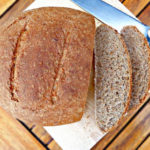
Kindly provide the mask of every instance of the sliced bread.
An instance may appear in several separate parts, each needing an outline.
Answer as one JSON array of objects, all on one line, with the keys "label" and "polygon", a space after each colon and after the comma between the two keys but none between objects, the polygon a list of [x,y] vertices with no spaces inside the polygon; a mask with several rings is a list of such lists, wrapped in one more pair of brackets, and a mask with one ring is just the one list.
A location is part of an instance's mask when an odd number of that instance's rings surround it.
[{"label": "sliced bread", "polygon": [[125,44],[120,35],[117,31],[106,25],[102,25],[97,28],[96,32],[95,41],[95,90],[96,112],[96,120],[98,124],[98,125],[103,131],[107,131],[117,124],[117,123],[121,118],[126,111],[128,107],[129,102],[131,93],[131,89],[132,71],[129,55],[127,50]]},{"label": "sliced bread", "polygon": [[150,49],[148,43],[146,39],[142,33],[140,33],[136,27],[132,26],[126,26],[121,32],[123,38],[126,44],[131,59],[132,69],[132,90],[131,99],[130,103],[129,108],[130,109],[137,106],[142,102],[144,101],[148,93],[148,92],[150,85]]}]

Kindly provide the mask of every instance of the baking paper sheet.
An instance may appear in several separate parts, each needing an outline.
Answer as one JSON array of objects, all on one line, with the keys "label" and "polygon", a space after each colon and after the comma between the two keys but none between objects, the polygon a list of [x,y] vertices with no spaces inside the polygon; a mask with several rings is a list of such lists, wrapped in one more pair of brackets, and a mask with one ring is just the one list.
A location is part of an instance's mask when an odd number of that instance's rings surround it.
[{"label": "baking paper sheet", "polygon": [[[61,147],[64,150],[88,150],[93,147],[96,143],[98,141],[105,135],[97,126],[95,120],[94,96],[93,83],[92,85],[93,80],[91,80],[90,88],[89,89],[86,107],[84,115],[81,121],[74,123],[66,125],[51,127],[44,127],[48,132]],[[82,10],[82,9],[69,0],[35,0],[35,2],[30,5],[26,10],[34,9],[35,8],[53,6],[62,7],[66,7]],[[127,9],[117,0],[105,0],[105,1],[123,11],[131,15],[131,16],[135,16]],[[97,21],[96,22],[97,25],[101,23]]]}]

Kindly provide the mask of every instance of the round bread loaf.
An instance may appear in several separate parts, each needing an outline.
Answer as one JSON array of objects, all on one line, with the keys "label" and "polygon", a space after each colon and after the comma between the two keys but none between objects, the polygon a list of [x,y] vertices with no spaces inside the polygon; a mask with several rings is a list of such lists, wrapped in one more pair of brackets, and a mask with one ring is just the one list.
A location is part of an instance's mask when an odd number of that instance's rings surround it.
[{"label": "round bread loaf", "polygon": [[84,110],[88,88],[92,60],[95,29],[95,25],[94,18],[89,14],[79,11],[67,8],[56,8],[41,8],[26,12],[21,15],[16,19],[8,23],[3,28],[0,33],[0,106],[9,112],[15,117],[23,121],[32,122],[43,125],[57,125],[69,123],[77,121],[81,119]]}]

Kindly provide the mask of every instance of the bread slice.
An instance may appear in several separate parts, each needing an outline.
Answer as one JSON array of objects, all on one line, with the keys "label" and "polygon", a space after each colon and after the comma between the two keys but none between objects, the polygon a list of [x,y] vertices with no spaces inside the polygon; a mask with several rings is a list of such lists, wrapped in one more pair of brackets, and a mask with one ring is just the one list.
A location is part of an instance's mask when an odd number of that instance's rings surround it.
[{"label": "bread slice", "polygon": [[36,124],[40,124],[44,126],[65,124],[74,122],[80,120],[83,114],[85,106],[90,76],[93,54],[95,30],[95,24],[94,17],[86,13],[76,10],[68,8],[52,7],[45,8],[41,8],[25,12],[20,16],[3,27],[3,32],[0,31],[0,99],[0,106],[9,112],[15,117],[23,121],[31,122]]},{"label": "bread slice", "polygon": [[95,90],[96,112],[96,120],[98,124],[98,125],[103,131],[107,131],[117,124],[117,123],[126,111],[128,107],[129,102],[131,93],[131,82],[132,78],[131,76],[132,74],[130,60],[128,52],[124,43],[120,35],[117,31],[106,25],[102,25],[97,28],[96,32],[95,43]]},{"label": "bread slice", "polygon": [[121,32],[123,38],[125,42],[130,55],[132,67],[132,90],[131,99],[130,103],[129,108],[130,109],[137,106],[142,102],[144,101],[148,93],[148,92],[150,85],[150,49],[147,41],[143,34],[135,27],[133,26],[126,26]]}]

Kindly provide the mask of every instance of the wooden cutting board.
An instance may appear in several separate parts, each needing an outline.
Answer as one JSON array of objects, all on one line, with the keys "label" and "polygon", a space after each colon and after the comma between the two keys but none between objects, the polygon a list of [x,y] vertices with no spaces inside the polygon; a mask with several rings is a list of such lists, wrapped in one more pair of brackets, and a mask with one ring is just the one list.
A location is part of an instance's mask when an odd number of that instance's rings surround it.
[{"label": "wooden cutting board", "polygon": [[[123,119],[122,120],[118,126],[114,128],[102,139],[91,149],[93,150],[100,150],[104,149],[113,150],[132,150],[139,149],[146,150],[150,150],[150,141],[149,143],[150,137],[150,95],[147,96],[147,101],[138,108],[130,111],[127,116]],[[149,146],[149,149],[145,149],[146,147],[148,148]]]},{"label": "wooden cutting board", "polygon": [[[46,129],[58,143],[61,146],[65,149],[74,149],[72,150],[79,149],[89,149],[94,143],[95,142],[96,144],[97,139],[99,139],[103,137],[105,135],[101,132],[100,132],[96,125],[93,123],[95,123],[94,112],[94,99],[92,93],[93,95],[93,86],[92,82],[91,82],[87,100],[86,109],[83,117],[81,121],[71,125],[55,127],[46,127]],[[77,9],[76,5],[71,4],[71,2],[66,0],[63,1],[63,2],[60,0],[53,0],[53,2],[49,1],[49,3],[45,1],[45,4],[43,1],[43,4],[40,0],[36,0],[38,1],[33,4],[35,5],[30,6],[30,10],[32,8],[36,8],[45,6],[58,6],[69,7]],[[117,0],[106,0],[106,1],[120,9],[126,12],[128,12],[127,10],[123,8]]]},{"label": "wooden cutting board", "polygon": [[[124,150],[134,149],[145,150],[149,150],[150,146],[150,100],[147,101],[147,102],[140,107],[140,109],[135,110],[129,113],[129,115],[125,118],[124,118],[119,126],[113,129],[101,140],[91,149],[93,150],[97,150],[108,149],[113,150],[111,149],[117,150],[115,149]],[[54,140],[43,128],[43,127],[32,125],[34,124],[28,124],[28,126],[20,124],[17,120],[13,118],[1,108],[0,109],[0,149],[3,150],[36,150],[34,149],[41,150],[62,150],[59,146]]]},{"label": "wooden cutting board", "polygon": [[[144,116],[149,113],[150,108],[150,104],[149,106],[148,103],[141,109],[131,113],[124,121],[121,125],[113,130],[102,139],[94,148],[98,150],[107,147],[108,149],[113,148],[114,148],[120,144],[116,141],[118,141],[123,143],[124,141],[128,143],[128,145],[119,148],[128,149],[138,148],[144,150],[148,150],[150,147],[150,137],[149,128],[147,128],[146,132],[144,132],[144,136],[141,136],[143,132],[141,133],[136,131],[139,120],[140,120],[140,126],[137,128],[143,131],[144,129],[143,127],[149,127],[149,125]],[[0,148],[5,149],[17,149],[17,147],[9,147],[14,145],[10,142],[12,141],[17,144],[15,145],[28,144],[25,142],[21,142],[24,140],[23,139],[27,137],[27,141],[31,142],[31,145],[33,142],[34,147],[30,147],[22,146],[22,149],[37,149],[35,146],[41,146],[40,142],[31,134],[24,134],[23,132],[27,132],[29,131],[25,129],[21,130],[21,128],[17,126],[20,125],[16,119],[14,123],[13,119],[9,116],[5,115],[5,112],[0,110],[0,122],[1,124],[1,119],[7,120],[8,122],[12,122],[11,127],[6,125],[6,121],[2,122],[0,129],[4,131],[5,132],[0,132]],[[134,12],[136,6],[136,12],[138,15],[145,23],[150,24],[149,13],[150,15],[150,5],[143,2],[146,2],[142,0],[137,1],[129,0],[123,0],[125,5],[132,11]],[[28,124],[28,129],[40,138],[43,143],[45,143],[45,147],[49,148],[53,150],[60,149],[60,148],[57,144],[46,132],[42,127],[37,126],[33,124]],[[3,24],[7,19],[13,15],[16,15],[28,6],[33,0],[19,0],[8,12],[0,21],[0,24]],[[130,135],[134,134],[133,135],[133,136],[129,138],[125,138],[124,134],[125,135],[130,128]],[[132,144],[132,143],[137,136],[136,143],[138,144]],[[18,132],[19,132],[23,133],[22,136],[18,136]],[[127,126],[131,123],[133,124],[127,128]],[[119,133],[123,133],[121,137],[117,135],[121,134]],[[10,137],[8,141],[7,139],[9,134]],[[11,140],[11,138],[15,139],[16,140]],[[9,131],[13,133],[11,135]],[[4,116],[2,119],[1,115]],[[135,121],[132,123],[133,119]],[[121,132],[124,131],[125,129],[125,132]],[[37,142],[33,141],[36,140]],[[0,0],[1,3],[2,0]],[[135,120],[133,118],[134,116]],[[142,118],[142,120],[139,119]],[[20,137],[18,138],[15,137]],[[133,141],[131,142],[128,141]]]},{"label": "wooden cutting board", "polygon": [[13,118],[1,108],[0,109],[0,149],[3,150],[45,150],[45,149],[38,141],[38,140],[33,137],[31,133],[22,126],[18,121]]},{"label": "wooden cutting board", "polygon": [[17,0],[0,0],[0,16],[1,16],[5,13],[7,9],[11,7]]}]

